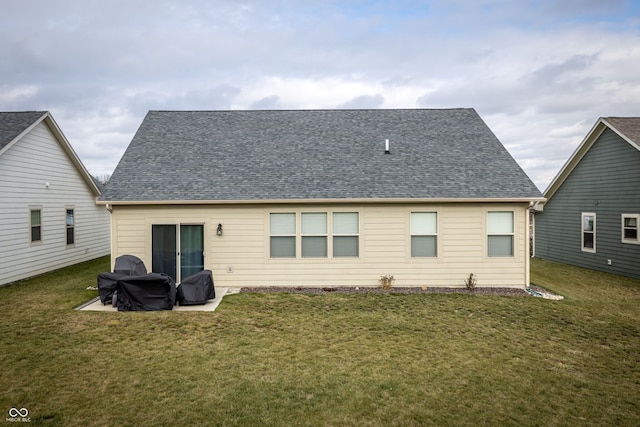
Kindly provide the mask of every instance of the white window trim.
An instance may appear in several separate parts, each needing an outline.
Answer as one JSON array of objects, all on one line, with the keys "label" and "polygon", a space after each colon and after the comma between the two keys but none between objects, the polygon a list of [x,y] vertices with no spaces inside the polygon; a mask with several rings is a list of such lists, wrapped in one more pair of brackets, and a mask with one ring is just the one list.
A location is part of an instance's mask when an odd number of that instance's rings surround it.
[{"label": "white window trim", "polygon": [[[409,254],[412,259],[435,259],[439,257],[440,252],[439,243],[440,245],[439,232],[439,223],[440,219],[439,216],[439,212],[435,210],[420,210],[416,211],[410,211],[409,222],[410,233],[409,248]],[[411,228],[412,221],[411,216],[415,213],[434,213],[436,216],[436,230],[435,234],[415,234]],[[434,236],[436,239],[436,256],[420,256],[418,255],[414,256],[411,251],[412,242],[411,241],[413,236]]]},{"label": "white window trim", "polygon": [[[64,217],[65,225],[65,242],[67,247],[74,247],[75,245],[77,235],[76,232],[76,210],[74,206],[66,206],[64,211],[65,213]],[[70,228],[73,228],[73,243],[68,243],[68,241],[67,234],[70,227],[67,222],[67,211],[71,210],[73,214],[73,224]]]},{"label": "white window trim", "polygon": [[[300,258],[311,258],[320,259],[327,258],[329,249],[328,245],[329,223],[329,214],[325,211],[304,211],[299,213],[300,217]],[[325,234],[307,234],[303,232],[303,220],[304,214],[325,214]],[[305,256],[303,253],[303,244],[302,242],[304,237],[325,237],[325,245],[326,251],[325,255],[318,256],[314,255],[309,255]]]},{"label": "white window trim", "polygon": [[[360,245],[361,241],[360,237],[361,223],[361,215],[360,211],[352,210],[346,210],[344,211],[330,211],[327,213],[330,220],[330,224],[328,224],[328,230],[331,229],[331,235],[330,239],[331,243],[331,247],[327,249],[330,250],[332,259],[357,259],[361,257],[361,249]],[[358,218],[358,228],[357,233],[353,234],[341,233],[334,233],[334,213],[352,213],[357,214]],[[345,256],[336,256],[334,252],[334,237],[357,237],[358,248],[357,246],[358,253],[357,255]]]},{"label": "white window trim", "polygon": [[[43,210],[42,206],[29,206],[29,242],[31,246],[37,245],[41,245],[43,241]],[[33,240],[33,235],[32,230],[33,226],[31,222],[31,216],[33,211],[40,211],[40,240]]]},{"label": "white window trim", "polygon": [[[490,210],[487,210],[485,214],[485,224],[486,230],[485,241],[486,247],[485,252],[485,256],[492,259],[499,258],[505,258],[503,259],[514,258],[515,260],[516,244],[516,239],[515,235],[516,225],[516,215],[514,210],[506,209],[502,210],[498,209],[494,209]],[[504,213],[508,212],[512,214],[512,232],[508,233],[489,233],[489,213],[498,213]],[[511,255],[495,256],[489,255],[489,236],[511,236]]]},{"label": "white window trim", "polygon": [[[362,241],[361,237],[362,217],[362,212],[359,210],[348,209],[344,210],[337,210],[327,209],[325,210],[275,210],[266,212],[266,225],[268,232],[265,249],[266,249],[266,259],[277,262],[281,262],[284,260],[325,260],[329,259],[334,260],[362,260]],[[302,234],[302,215],[307,213],[323,213],[327,215],[327,229],[326,234],[322,235],[318,234]],[[358,215],[358,232],[353,234],[333,233],[333,217],[334,213],[353,213]],[[271,214],[295,214],[296,228],[295,234],[286,235],[282,234],[271,234]],[[295,237],[295,256],[291,257],[275,257],[271,256],[270,245],[271,237]],[[313,237],[316,236],[323,236],[327,238],[327,256],[302,256],[302,237]],[[358,255],[352,256],[335,256],[334,253],[333,237],[356,237],[358,246]]]},{"label": "white window trim", "polygon": [[[267,250],[268,258],[272,260],[287,260],[296,259],[300,257],[298,248],[301,243],[299,238],[300,230],[300,213],[293,211],[286,210],[288,211],[273,211],[267,213],[267,229],[269,232],[267,242]],[[271,234],[271,214],[295,214],[295,229],[294,234]],[[271,237],[294,237],[294,255],[290,256],[274,257],[271,253]]]},{"label": "white window trim", "polygon": [[[627,244],[640,244],[640,214],[630,214],[623,213],[621,216],[621,242]],[[635,218],[636,220],[637,228],[636,226],[637,232],[637,239],[629,239],[624,237],[625,233],[624,234],[625,229],[624,222],[625,218]]]},{"label": "white window trim", "polygon": [[[596,244],[597,226],[597,222],[596,213],[590,212],[582,212],[581,215],[581,251],[586,252],[592,253],[596,253]],[[585,248],[584,243],[584,232],[585,234],[584,225],[584,218],[588,216],[593,216],[593,248]],[[586,231],[589,232],[591,231]]]}]

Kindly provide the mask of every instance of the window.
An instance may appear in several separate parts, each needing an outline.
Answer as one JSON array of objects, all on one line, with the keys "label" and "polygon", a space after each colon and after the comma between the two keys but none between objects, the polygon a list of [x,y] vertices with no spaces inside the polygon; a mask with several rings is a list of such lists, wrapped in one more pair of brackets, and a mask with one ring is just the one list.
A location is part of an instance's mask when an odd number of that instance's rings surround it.
[{"label": "window", "polygon": [[582,213],[582,227],[581,239],[582,247],[582,251],[595,252],[596,245],[595,247],[596,240],[595,236],[596,230],[596,213]]},{"label": "window", "polygon": [[270,253],[272,258],[285,257],[296,257],[295,243],[296,237],[296,213],[270,213]]},{"label": "window", "polygon": [[638,226],[640,223],[640,214],[622,214],[622,243],[629,243],[640,244],[640,241],[638,237]]},{"label": "window", "polygon": [[514,253],[513,245],[514,237],[514,214],[510,211],[495,211],[487,213],[487,233],[488,237],[487,244],[487,252],[489,257],[511,257]]},{"label": "window", "polygon": [[411,257],[437,257],[437,213],[433,212],[411,212]]},{"label": "window", "polygon": [[327,257],[327,213],[301,213],[301,245],[302,257]]},{"label": "window", "polygon": [[359,214],[356,212],[333,212],[333,257],[359,257]]},{"label": "window", "polygon": [[66,209],[66,239],[67,245],[73,245],[75,240],[74,229],[74,209]]},{"label": "window", "polygon": [[42,237],[41,213],[41,209],[34,209],[30,211],[30,230],[31,242],[40,242]]}]

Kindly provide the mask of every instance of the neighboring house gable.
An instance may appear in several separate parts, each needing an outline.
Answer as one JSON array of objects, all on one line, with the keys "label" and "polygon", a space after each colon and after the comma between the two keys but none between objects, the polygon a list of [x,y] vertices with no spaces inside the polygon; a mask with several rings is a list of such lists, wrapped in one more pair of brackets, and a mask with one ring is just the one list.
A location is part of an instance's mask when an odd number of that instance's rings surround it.
[{"label": "neighboring house gable", "polygon": [[95,202],[100,193],[99,189],[48,112],[0,112],[0,242],[0,285],[108,254],[109,250],[109,216],[103,206],[98,206]]},{"label": "neighboring house gable", "polygon": [[632,277],[640,278],[640,241],[638,237],[638,227],[640,220],[640,118],[607,117],[599,119],[580,145],[545,191],[546,203],[538,207],[535,216],[535,256],[542,258]]},{"label": "neighboring house gable", "polygon": [[[141,257],[149,269],[169,273],[179,280],[194,265],[213,269],[217,284],[232,286],[250,285],[325,286],[339,285],[374,286],[383,274],[394,274],[397,286],[462,286],[469,273],[478,274],[480,286],[525,286],[528,282],[528,209],[532,201],[542,200],[541,194],[473,109],[415,110],[219,111],[149,111],[121,160],[100,200],[112,211],[112,258],[128,253]],[[185,254],[204,253],[204,258],[196,261]]]}]

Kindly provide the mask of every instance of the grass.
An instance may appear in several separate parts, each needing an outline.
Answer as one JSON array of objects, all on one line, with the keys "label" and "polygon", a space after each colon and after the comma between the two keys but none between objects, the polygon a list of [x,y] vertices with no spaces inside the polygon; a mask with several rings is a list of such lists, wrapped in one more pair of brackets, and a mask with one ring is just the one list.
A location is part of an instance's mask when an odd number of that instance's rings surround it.
[{"label": "grass", "polygon": [[640,281],[533,259],[531,281],[567,297],[562,302],[536,298],[431,294],[242,294],[227,296],[215,313],[180,312],[126,313],[79,312],[72,309],[97,295],[85,287],[95,284],[97,273],[109,269],[109,260],[103,258],[0,288],[0,411],[26,407],[34,425],[281,425],[338,426],[499,425],[639,425],[640,416]]}]

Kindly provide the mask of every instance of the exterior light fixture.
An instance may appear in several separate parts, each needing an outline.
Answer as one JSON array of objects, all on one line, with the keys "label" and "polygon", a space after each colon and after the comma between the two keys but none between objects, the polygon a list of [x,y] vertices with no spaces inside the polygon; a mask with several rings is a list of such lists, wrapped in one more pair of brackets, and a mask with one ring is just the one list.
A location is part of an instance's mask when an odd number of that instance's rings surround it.
[{"label": "exterior light fixture", "polygon": [[222,225],[220,222],[217,227],[216,234],[219,236],[221,236],[223,232]]}]

